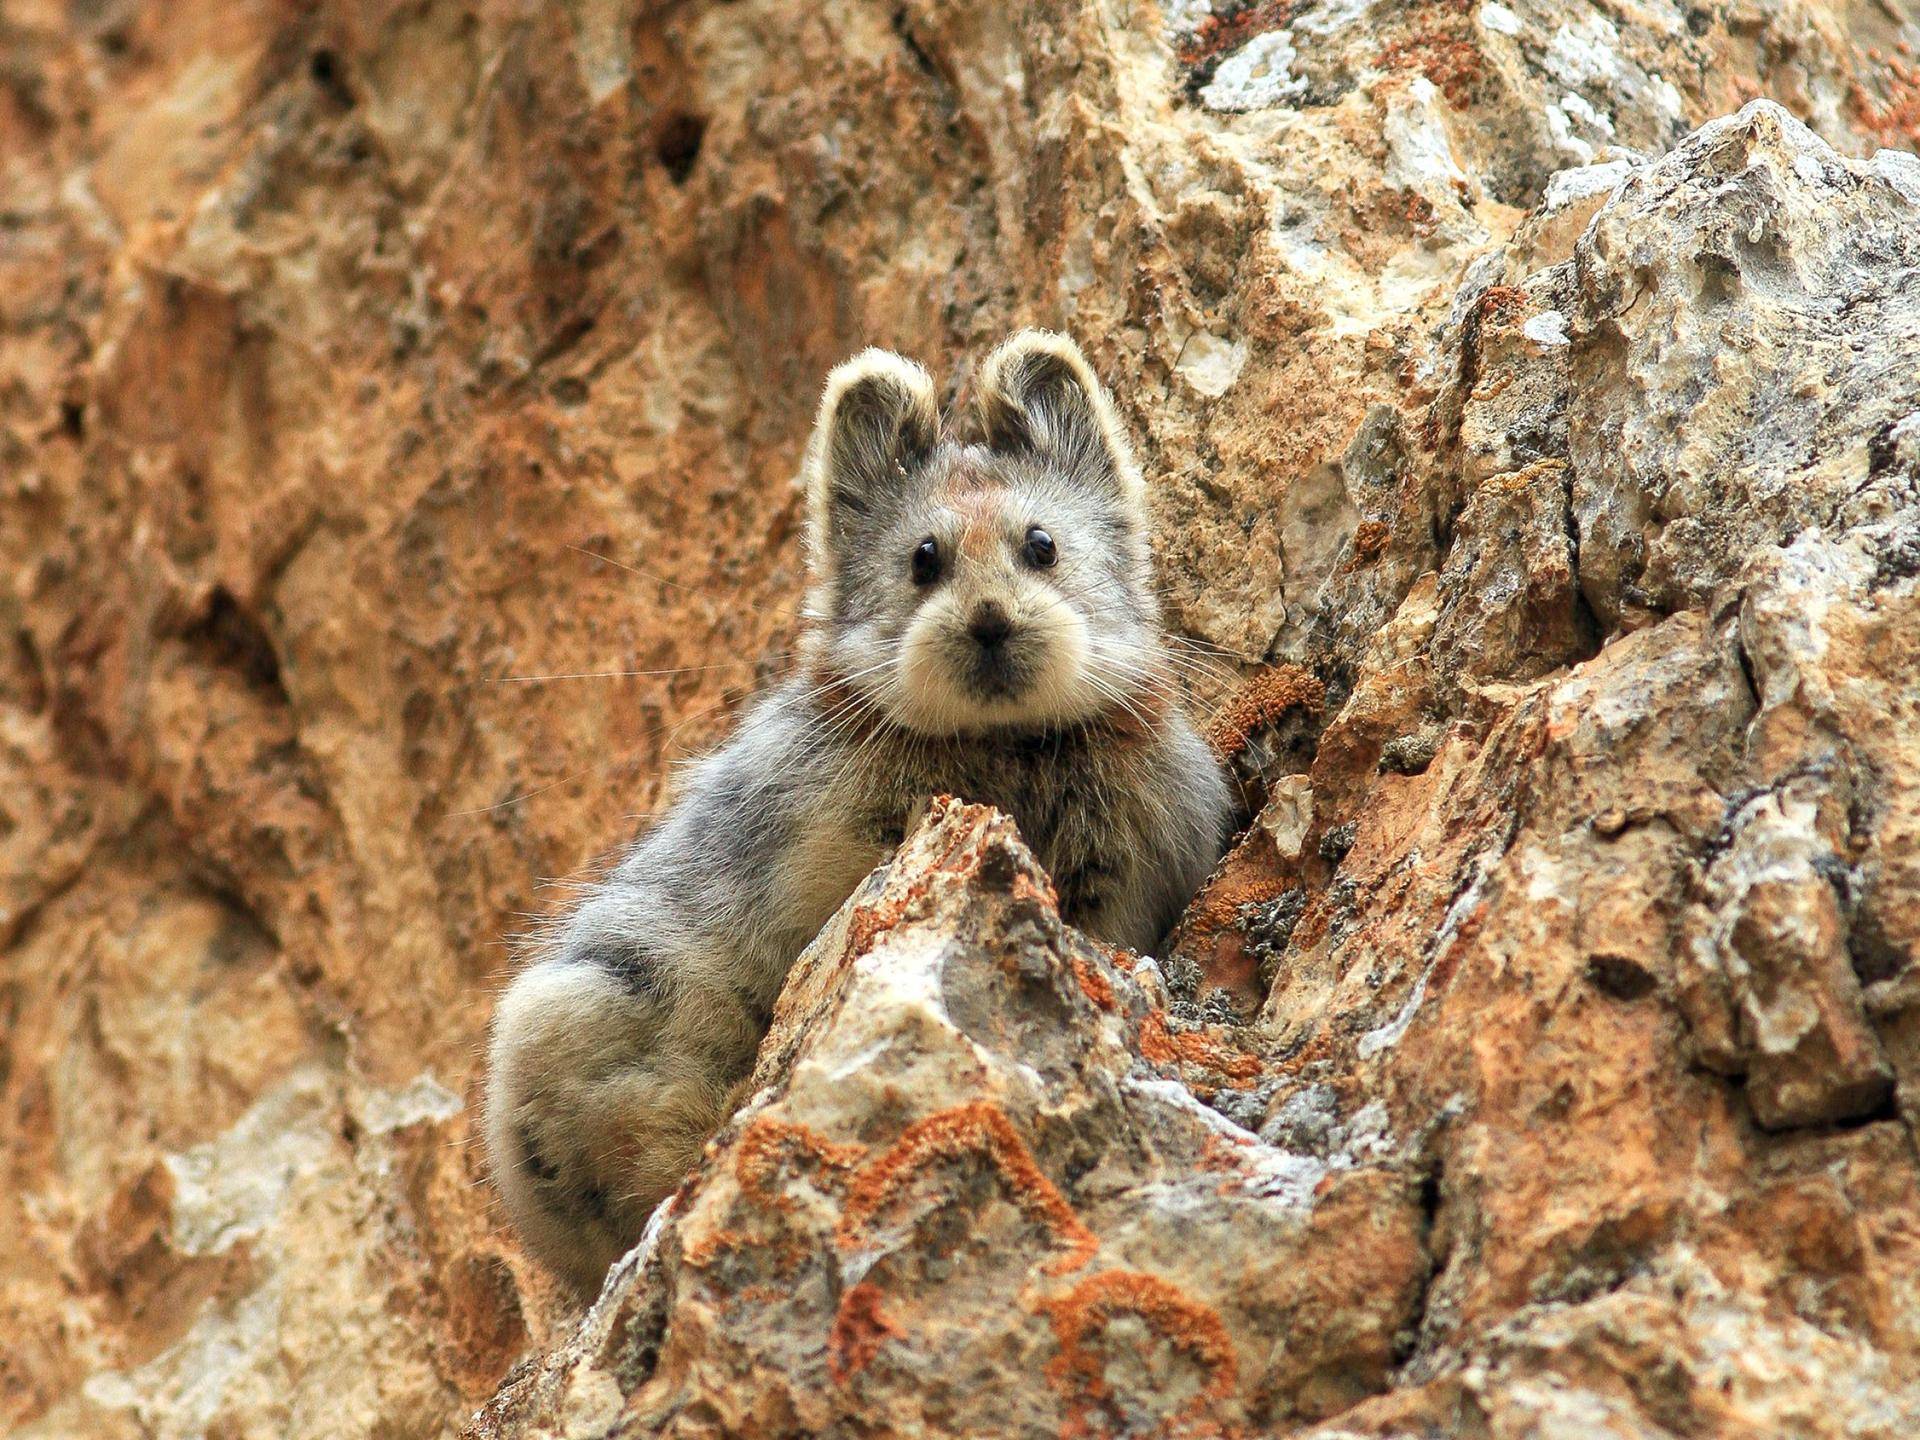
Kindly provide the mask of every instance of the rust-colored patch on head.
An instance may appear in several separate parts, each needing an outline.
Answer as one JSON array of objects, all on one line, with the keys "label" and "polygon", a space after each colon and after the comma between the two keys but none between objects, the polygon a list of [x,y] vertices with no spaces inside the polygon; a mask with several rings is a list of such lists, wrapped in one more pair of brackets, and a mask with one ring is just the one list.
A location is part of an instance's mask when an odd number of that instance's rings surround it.
[{"label": "rust-colored patch on head", "polygon": [[1000,479],[979,466],[956,464],[933,494],[934,501],[960,516],[961,526],[958,549],[961,554],[981,561],[992,557],[1004,542],[1002,527],[1002,504],[1006,488]]},{"label": "rust-colored patch on head", "polygon": [[964,520],[958,547],[960,553],[972,560],[984,562],[992,560],[1003,545],[1003,534],[997,513],[984,506],[972,507]]},{"label": "rust-colored patch on head", "polygon": [[1253,731],[1278,719],[1294,706],[1317,710],[1325,701],[1325,687],[1315,676],[1298,666],[1273,666],[1250,679],[1208,727],[1207,740],[1217,755],[1228,760],[1245,748]]},{"label": "rust-colored patch on head", "polygon": [[887,1340],[905,1334],[885,1314],[881,1307],[882,1293],[873,1282],[864,1281],[846,1290],[841,1299],[828,1340],[828,1368],[834,1383],[844,1384],[863,1369]]},{"label": "rust-colored patch on head", "polygon": [[1225,1437],[1237,1432],[1215,1416],[1219,1405],[1231,1401],[1237,1386],[1237,1359],[1224,1324],[1216,1312],[1163,1279],[1140,1271],[1106,1271],[1085,1279],[1065,1296],[1044,1304],[1059,1349],[1047,1368],[1047,1378],[1065,1398],[1068,1414],[1060,1432],[1064,1440],[1107,1433],[1090,1412],[1111,1397],[1102,1362],[1090,1343],[1111,1319],[1123,1314],[1138,1316],[1155,1335],[1192,1358],[1205,1376],[1196,1393],[1166,1421],[1160,1435],[1186,1437]]},{"label": "rust-colored patch on head", "polygon": [[1176,1031],[1170,1028],[1163,1013],[1156,1010],[1149,1013],[1139,1029],[1138,1046],[1141,1055],[1151,1062],[1162,1066],[1193,1065],[1207,1072],[1225,1077],[1232,1088],[1244,1088],[1258,1079],[1265,1067],[1257,1056],[1224,1045],[1203,1031]]},{"label": "rust-colored patch on head", "polygon": [[986,1159],[999,1174],[1015,1204],[1067,1246],[1067,1254],[1045,1266],[1048,1273],[1061,1273],[1082,1267],[1097,1250],[1098,1241],[1079,1219],[1065,1198],[1041,1170],[1005,1113],[988,1101],[974,1101],[935,1113],[909,1126],[890,1149],[855,1176],[839,1225],[841,1245],[851,1245],[877,1214],[920,1171],[933,1163],[977,1156]]}]

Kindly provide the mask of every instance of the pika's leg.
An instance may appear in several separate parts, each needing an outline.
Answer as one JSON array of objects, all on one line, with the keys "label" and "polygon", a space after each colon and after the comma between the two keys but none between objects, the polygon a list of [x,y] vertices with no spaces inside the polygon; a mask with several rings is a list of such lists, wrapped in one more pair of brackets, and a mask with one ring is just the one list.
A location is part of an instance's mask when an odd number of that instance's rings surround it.
[{"label": "pika's leg", "polygon": [[[637,1241],[653,1207],[677,1186],[733,1105],[741,1059],[718,1053],[711,1004],[699,1003],[698,1042],[690,1044],[678,996],[635,983],[632,967],[608,966],[586,957],[548,960],[522,973],[501,997],[493,1026],[485,1133],[496,1182],[518,1231],[534,1255],[583,1290],[597,1289],[610,1265]],[[758,1035],[742,1032],[747,1066]]]}]

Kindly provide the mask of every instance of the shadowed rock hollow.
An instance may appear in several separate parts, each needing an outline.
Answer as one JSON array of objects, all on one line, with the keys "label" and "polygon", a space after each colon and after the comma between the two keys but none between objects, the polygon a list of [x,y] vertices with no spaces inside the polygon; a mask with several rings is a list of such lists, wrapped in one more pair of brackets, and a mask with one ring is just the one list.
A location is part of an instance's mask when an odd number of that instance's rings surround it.
[{"label": "shadowed rock hollow", "polygon": [[[1915,21],[1885,3],[1462,3],[562,4],[23,1],[0,9],[0,610],[1,1428],[26,1436],[397,1436],[482,1435],[738,1434],[1904,1436],[1920,1432],[1920,1189],[1920,176]],[[1045,881],[999,817],[949,804],[847,906],[790,985],[751,1101],[582,1322],[523,1260],[490,1204],[472,1134],[479,1044],[511,934],[619,841],[790,646],[801,577],[793,471],[825,368],[868,342],[921,356],[959,392],[968,359],[1020,322],[1071,328],[1113,385],[1149,472],[1169,618],[1220,655],[1198,691],[1257,817],[1154,965],[1102,952],[1059,926]]]}]

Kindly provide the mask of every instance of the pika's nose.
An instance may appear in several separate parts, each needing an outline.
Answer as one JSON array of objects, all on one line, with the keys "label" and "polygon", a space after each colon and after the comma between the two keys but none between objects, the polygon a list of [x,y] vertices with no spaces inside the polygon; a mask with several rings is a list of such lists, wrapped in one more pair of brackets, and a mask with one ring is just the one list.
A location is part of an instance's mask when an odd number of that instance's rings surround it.
[{"label": "pika's nose", "polygon": [[968,626],[969,632],[982,648],[990,650],[1000,645],[1013,631],[1013,621],[1004,608],[996,602],[988,601],[978,605],[971,615]]}]

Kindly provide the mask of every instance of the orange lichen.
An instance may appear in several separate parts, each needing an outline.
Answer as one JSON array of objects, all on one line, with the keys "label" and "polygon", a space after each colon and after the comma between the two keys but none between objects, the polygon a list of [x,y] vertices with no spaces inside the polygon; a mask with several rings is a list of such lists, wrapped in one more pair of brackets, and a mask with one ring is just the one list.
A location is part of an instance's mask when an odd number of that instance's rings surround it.
[{"label": "orange lichen", "polygon": [[1182,932],[1204,937],[1235,924],[1246,905],[1269,902],[1289,887],[1289,879],[1276,869],[1278,858],[1266,833],[1256,827],[1239,847],[1229,853],[1221,867],[1190,904],[1182,922]]},{"label": "orange lichen", "polygon": [[1182,64],[1190,68],[1202,66],[1238,48],[1258,35],[1281,28],[1289,22],[1298,0],[1257,0],[1233,14],[1207,16],[1177,47],[1177,55]]},{"label": "orange lichen", "polygon": [[[775,1183],[783,1163],[802,1158],[816,1168],[815,1182],[835,1189],[844,1183],[844,1172],[850,1171],[866,1153],[864,1145],[832,1143],[806,1126],[760,1114],[745,1124],[732,1144],[734,1171],[742,1199],[750,1203],[734,1215],[755,1219],[754,1206],[761,1207],[760,1213],[792,1213],[797,1207],[796,1198],[777,1189]],[[688,1244],[684,1252],[687,1263],[701,1269],[726,1252],[760,1251],[781,1272],[799,1269],[812,1254],[812,1246],[805,1236],[787,1232],[776,1225],[771,1233],[759,1234],[720,1226]],[[750,1228],[761,1231],[767,1227],[757,1223]]]},{"label": "orange lichen", "polygon": [[794,1198],[780,1193],[772,1186],[784,1158],[797,1154],[803,1156],[828,1173],[851,1170],[866,1153],[864,1145],[832,1143],[806,1126],[760,1114],[745,1125],[734,1143],[735,1172],[742,1194],[778,1210],[792,1210]]},{"label": "orange lichen", "polygon": [[1528,299],[1525,291],[1520,287],[1509,285],[1493,285],[1484,290],[1476,303],[1474,318],[1482,324],[1513,323],[1517,316],[1528,308]]},{"label": "orange lichen", "polygon": [[1391,534],[1390,527],[1383,521],[1371,520],[1363,522],[1356,527],[1351,540],[1352,552],[1356,559],[1372,559],[1386,548]]},{"label": "orange lichen", "polygon": [[861,1282],[843,1293],[828,1340],[828,1368],[836,1384],[844,1384],[863,1369],[888,1339],[901,1337],[904,1333],[881,1310],[882,1292],[872,1282]]},{"label": "orange lichen", "polygon": [[1069,955],[1069,964],[1076,981],[1091,1003],[1101,1010],[1111,1013],[1117,1008],[1117,1001],[1111,984],[1098,968],[1077,952]]},{"label": "orange lichen", "polygon": [[1264,1068],[1259,1058],[1246,1052],[1233,1050],[1200,1031],[1173,1031],[1160,1011],[1152,1011],[1141,1024],[1138,1040],[1139,1053],[1150,1062],[1164,1066],[1187,1064],[1228,1078],[1237,1088],[1251,1083],[1259,1077]]},{"label": "orange lichen", "polygon": [[685,1263],[695,1269],[707,1268],[722,1252],[744,1250],[753,1243],[750,1237],[731,1229],[723,1227],[716,1229],[685,1246],[682,1257]]},{"label": "orange lichen", "polygon": [[1015,900],[1058,911],[1059,904],[1058,895],[1049,878],[1041,876],[1036,879],[1030,872],[1023,871],[1015,876],[1011,892]]},{"label": "orange lichen", "polygon": [[1059,1349],[1047,1367],[1047,1378],[1065,1398],[1069,1413],[1060,1433],[1065,1440],[1102,1433],[1088,1412],[1112,1395],[1100,1358],[1088,1344],[1105,1324],[1122,1313],[1137,1316],[1166,1343],[1192,1357],[1206,1376],[1198,1391],[1165,1422],[1164,1436],[1225,1436],[1234,1432],[1214,1415],[1219,1406],[1232,1400],[1237,1384],[1237,1359],[1220,1315],[1163,1279],[1142,1272],[1108,1271],[1088,1277],[1064,1297],[1044,1303]]},{"label": "orange lichen", "polygon": [[1485,72],[1483,58],[1477,47],[1469,40],[1442,28],[1429,28],[1388,44],[1378,54],[1374,63],[1383,70],[1417,69],[1442,91],[1454,109],[1465,109],[1471,102],[1473,91]]},{"label": "orange lichen", "polygon": [[1920,67],[1900,57],[1887,57],[1876,51],[1868,51],[1867,59],[1886,65],[1885,102],[1878,100],[1857,80],[1851,87],[1850,99],[1859,118],[1860,128],[1871,135],[1883,146],[1899,149],[1912,149],[1920,145]]},{"label": "orange lichen", "polygon": [[1243,749],[1254,731],[1275,721],[1293,707],[1316,709],[1325,702],[1325,686],[1307,671],[1295,666],[1278,666],[1265,670],[1251,679],[1209,725],[1207,738],[1216,754],[1229,759]]},{"label": "orange lichen", "polygon": [[890,1149],[855,1175],[840,1221],[840,1241],[850,1246],[883,1206],[896,1196],[921,1169],[935,1162],[980,1155],[994,1166],[1016,1206],[1068,1246],[1068,1253],[1045,1268],[1051,1273],[1070,1271],[1088,1262],[1097,1248],[1097,1239],[1078,1218],[1064,1197],[1040,1169],[1007,1116],[991,1102],[973,1101],[935,1113],[909,1126]]},{"label": "orange lichen", "polygon": [[1425,236],[1432,232],[1436,212],[1433,203],[1426,197],[1415,192],[1405,192],[1392,208],[1420,235]]},{"label": "orange lichen", "polygon": [[1198,1163],[1201,1169],[1213,1173],[1223,1173],[1238,1176],[1244,1174],[1245,1164],[1241,1151],[1251,1142],[1243,1139],[1232,1139],[1216,1134],[1208,1134],[1203,1142]]},{"label": "orange lichen", "polygon": [[1283,871],[1271,838],[1257,825],[1228,856],[1189,906],[1170,943],[1173,954],[1200,967],[1200,991],[1225,990],[1240,1007],[1257,1006],[1265,997],[1260,978],[1258,959],[1246,945],[1240,922],[1249,908],[1271,902],[1299,881]]},{"label": "orange lichen", "polygon": [[849,920],[846,952],[849,960],[856,959],[870,952],[882,937],[899,924],[904,915],[907,903],[912,897],[908,896],[882,906],[856,906]]}]

